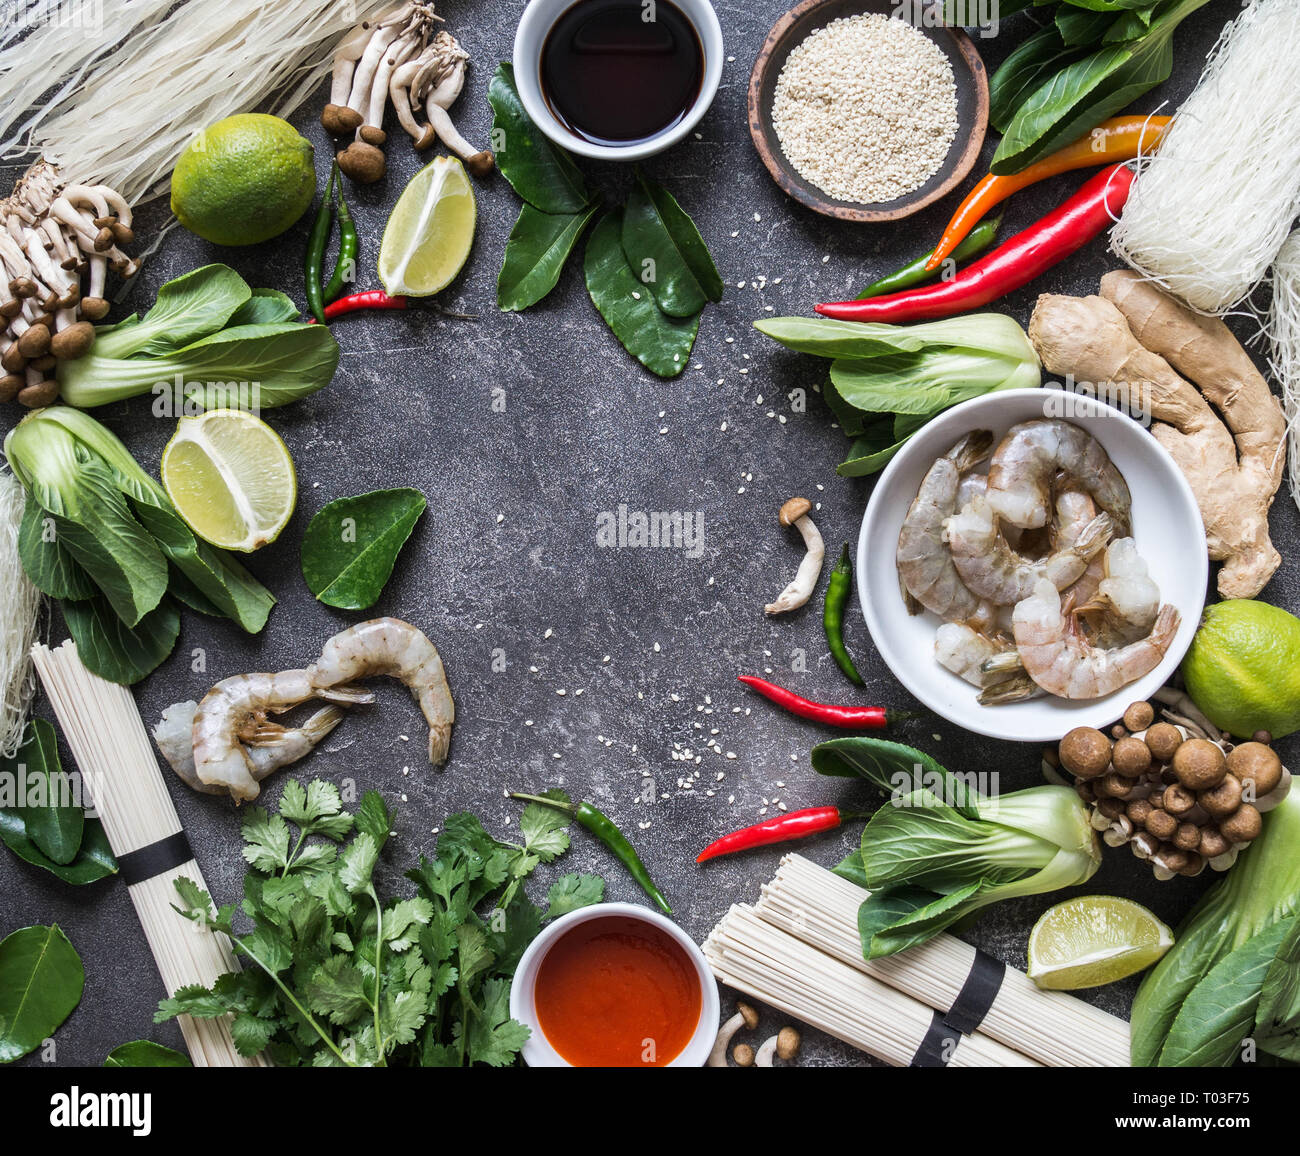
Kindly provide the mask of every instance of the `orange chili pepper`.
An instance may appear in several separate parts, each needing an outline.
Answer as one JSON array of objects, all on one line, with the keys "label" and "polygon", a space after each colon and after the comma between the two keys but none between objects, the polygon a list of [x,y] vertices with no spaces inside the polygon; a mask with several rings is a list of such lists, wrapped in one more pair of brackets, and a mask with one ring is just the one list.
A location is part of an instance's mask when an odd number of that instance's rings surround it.
[{"label": "orange chili pepper", "polygon": [[1061,173],[1133,159],[1157,144],[1171,117],[1130,116],[1110,119],[1097,126],[1090,134],[1018,173],[1004,176],[989,174],[971,192],[959,207],[925,266],[928,271],[936,270],[991,209],[1024,188]]}]

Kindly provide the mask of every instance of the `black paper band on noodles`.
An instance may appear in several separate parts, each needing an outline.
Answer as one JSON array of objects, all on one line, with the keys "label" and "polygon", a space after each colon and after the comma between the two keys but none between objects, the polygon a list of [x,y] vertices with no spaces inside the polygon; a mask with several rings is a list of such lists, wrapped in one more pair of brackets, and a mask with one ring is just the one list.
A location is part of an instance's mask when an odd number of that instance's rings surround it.
[{"label": "black paper band on noodles", "polygon": [[910,1063],[909,1067],[926,1068],[947,1066],[961,1038],[960,1034],[945,1024],[943,1012],[936,1010],[928,1029]]},{"label": "black paper band on noodles", "polygon": [[947,1026],[964,1035],[973,1033],[983,1021],[1001,988],[1006,969],[1004,963],[981,951],[977,950],[969,973],[951,1008],[942,1018]]},{"label": "black paper band on noodles", "polygon": [[193,859],[193,853],[184,830],[118,857],[119,872],[126,885],[131,886],[144,882]]}]

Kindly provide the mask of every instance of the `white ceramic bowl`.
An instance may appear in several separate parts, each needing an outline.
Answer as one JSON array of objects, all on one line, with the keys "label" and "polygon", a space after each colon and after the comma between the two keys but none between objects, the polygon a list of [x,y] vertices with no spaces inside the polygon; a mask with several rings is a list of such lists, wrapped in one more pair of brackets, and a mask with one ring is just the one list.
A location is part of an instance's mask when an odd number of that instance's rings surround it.
[{"label": "white ceramic bowl", "polygon": [[700,1018],[693,1036],[684,1049],[666,1066],[681,1067],[702,1067],[711,1052],[718,1030],[720,1005],[716,982],[701,950],[676,923],[649,908],[627,903],[601,903],[582,908],[559,918],[542,930],[525,951],[516,969],[510,996],[510,1016],[530,1028],[530,1036],[522,1051],[525,1062],[532,1067],[558,1067],[573,1066],[552,1047],[539,1026],[534,999],[534,989],[541,964],[552,944],[573,927],[590,920],[612,916],[628,917],[652,924],[665,932],[681,946],[692,962],[699,982],[701,998]]},{"label": "white ceramic bowl", "polygon": [[603,145],[588,141],[570,131],[552,113],[542,93],[540,75],[541,55],[547,36],[559,17],[580,0],[531,0],[520,19],[513,47],[513,67],[520,98],[530,118],[551,141],[573,153],[592,158],[616,161],[635,161],[660,153],[685,138],[702,118],[714,99],[720,82],[724,58],[722,31],[716,14],[709,0],[671,0],[694,25],[703,50],[704,68],[700,90],[694,103],[681,121],[665,132],[643,141],[625,145]]},{"label": "white ceramic bowl", "polygon": [[[966,730],[1000,739],[1050,744],[1077,726],[1103,727],[1112,724],[1131,702],[1149,697],[1168,681],[1192,642],[1205,601],[1208,567],[1203,525],[1193,492],[1170,456],[1142,425],[1109,406],[1058,389],[1024,389],[989,394],[957,406],[935,419],[903,447],[879,478],[865,513],[857,551],[858,591],[870,633],[879,653],[899,681],[928,708]],[[1180,627],[1163,662],[1145,677],[1102,699],[1071,702],[1051,696],[1003,706],[980,706],[976,689],[939,665],[934,655],[934,636],[941,619],[928,612],[909,616],[900,591],[895,558],[901,524],[928,468],[967,432],[988,428],[999,439],[1013,424],[1047,416],[1061,416],[1085,428],[1100,442],[1129,485],[1132,497],[1133,535],[1165,602],[1181,611]]]}]

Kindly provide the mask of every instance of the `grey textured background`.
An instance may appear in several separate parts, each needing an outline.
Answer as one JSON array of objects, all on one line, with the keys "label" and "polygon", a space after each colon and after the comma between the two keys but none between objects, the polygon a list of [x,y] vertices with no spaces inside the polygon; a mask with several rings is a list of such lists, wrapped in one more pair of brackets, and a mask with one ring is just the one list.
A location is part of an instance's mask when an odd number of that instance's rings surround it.
[{"label": "grey textured background", "polygon": [[[345,352],[332,387],[268,417],[294,453],[301,486],[298,510],[283,536],[249,563],[281,601],[259,638],[187,612],[176,653],[136,694],[145,720],[229,674],[302,665],[329,635],[363,617],[315,603],[298,572],[297,548],[308,520],[327,500],[385,486],[417,486],[431,503],[375,612],[405,617],[427,631],[445,657],[459,715],[448,765],[434,773],[422,762],[419,713],[399,685],[379,685],[379,705],[355,711],[299,772],[379,788],[400,807],[390,881],[434,841],[431,832],[450,812],[470,808],[500,837],[517,830],[518,808],[501,791],[559,786],[595,802],[630,832],[689,932],[700,940],[731,903],[752,900],[784,851],[779,848],[696,867],[694,853],[717,834],[756,820],[764,797],[799,805],[867,803],[865,787],[813,774],[807,752],[826,733],[776,711],[733,681],[738,672],[764,672],[814,698],[913,705],[875,655],[856,607],[847,634],[868,686],[854,695],[827,655],[815,607],[772,622],[760,610],[792,574],[801,550],[775,523],[777,506],[796,492],[816,499],[829,550],[855,537],[872,483],[834,475],[846,444],[813,393],[821,363],[783,352],[750,328],[759,315],[809,314],[815,301],[842,298],[933,245],[959,197],[894,226],[849,226],[828,221],[785,199],[766,175],[748,139],[744,108],[750,66],[783,0],[717,4],[729,52],[721,89],[699,135],[647,165],[697,220],[729,287],[722,304],[706,310],[690,371],[671,383],[652,378],[623,352],[588,302],[575,260],[550,299],[522,316],[497,312],[494,279],[519,201],[500,176],[478,186],[479,234],[466,270],[432,307],[344,319],[334,328]],[[88,978],[83,1003],[57,1033],[58,1063],[97,1064],[116,1043],[144,1036],[179,1047],[178,1030],[151,1024],[162,987],[123,885],[113,880],[73,889],[0,851],[0,934],[34,922],[59,922],[82,955]],[[251,282],[301,295],[301,259],[311,213],[279,241],[250,250],[219,250],[177,229],[149,262],[129,302],[145,308],[162,282],[209,260],[229,262]],[[474,59],[470,82],[453,114],[469,139],[485,143],[491,118],[483,94],[496,61],[508,58],[521,1],[495,4],[450,0],[439,7]],[[1037,748],[978,739],[931,717],[899,727],[896,734],[957,769],[1001,771],[1005,789],[1039,782]],[[193,794],[168,775],[182,820],[217,899],[235,898],[242,874],[237,811],[226,801]],[[707,547],[697,560],[673,550],[597,550],[597,515],[626,502],[632,509],[702,511]],[[1158,884],[1127,852],[1112,852],[1085,890],[1130,895],[1177,922],[1211,878]],[[369,285],[386,212],[422,160],[393,132],[386,183],[347,190],[362,232],[362,285]],[[1176,33],[1176,78],[1139,102],[1139,111],[1184,98],[1235,3],[1215,0]],[[1016,967],[1024,967],[1027,931],[1058,895],[1009,902],[990,911],[968,938]],[[1089,293],[1115,261],[1099,242],[1002,305],[1023,323],[1040,291]],[[142,398],[96,412],[152,471],[172,430]],[[535,898],[558,871],[600,871],[611,899],[642,901],[641,894],[602,848],[578,832],[571,853],[533,881]],[[1300,538],[1296,508],[1284,494],[1273,509],[1274,538],[1288,560],[1263,597],[1297,610]],[[1083,180],[1075,174],[1018,195],[1008,206],[1005,235],[1034,222]],[[810,1031],[802,1064],[862,1063],[863,1055]],[[804,843],[802,852],[829,866],[856,842],[858,827]],[[977,42],[992,70],[1026,29],[1016,17],[998,39]],[[1135,985],[1129,981],[1082,997],[1124,1015]],[[330,156],[313,104],[294,121],[317,146],[318,173]],[[583,164],[597,186],[619,197],[630,173]],[[677,786],[688,765],[670,757],[679,744],[703,755],[694,789]],[[647,805],[637,800],[647,776],[666,797]],[[787,392],[809,390],[808,413],[792,413]],[[807,648],[809,672],[790,672],[794,649]],[[194,650],[206,652],[207,675],[190,672]],[[786,1018],[768,1010],[761,1031],[773,1030]],[[509,663],[502,674],[490,669],[497,647]],[[506,391],[505,413],[491,407],[496,387]],[[710,736],[733,760],[705,748]]]}]

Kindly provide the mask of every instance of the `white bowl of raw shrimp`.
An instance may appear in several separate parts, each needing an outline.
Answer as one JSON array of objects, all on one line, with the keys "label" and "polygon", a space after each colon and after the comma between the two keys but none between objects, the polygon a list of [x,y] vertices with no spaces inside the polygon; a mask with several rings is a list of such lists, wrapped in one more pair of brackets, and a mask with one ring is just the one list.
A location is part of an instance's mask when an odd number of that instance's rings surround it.
[{"label": "white bowl of raw shrimp", "polygon": [[[1168,681],[1192,642],[1205,601],[1209,573],[1204,531],[1195,497],[1176,464],[1139,421],[1097,400],[1058,389],[1023,389],[990,394],[955,407],[929,423],[901,449],[878,480],[865,514],[857,550],[858,589],[867,624],[879,653],[900,682],[926,707],[966,730],[1000,739],[1051,743],[1076,726],[1102,727],[1113,723],[1132,701],[1148,698]],[[1099,697],[1073,699],[1046,694],[997,706],[979,703],[980,690],[942,666],[936,656],[936,634],[944,619],[928,610],[910,614],[900,583],[897,552],[901,530],[922,484],[935,462],[973,431],[989,430],[996,448],[1012,426],[1040,419],[1066,421],[1093,436],[1126,482],[1131,504],[1131,536],[1159,592],[1161,604],[1175,608],[1180,619],[1159,640],[1169,639],[1157,664],[1129,683]],[[1058,665],[1069,670],[1076,689],[1090,677],[1095,652],[1071,649]],[[1109,685],[1115,660],[1103,659],[1093,689]],[[1154,655],[1148,647],[1143,655],[1130,655],[1123,672],[1148,666]],[[987,458],[973,472],[989,469]]]}]

